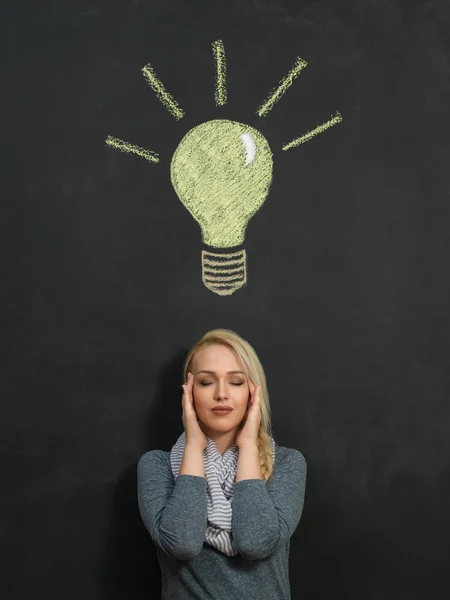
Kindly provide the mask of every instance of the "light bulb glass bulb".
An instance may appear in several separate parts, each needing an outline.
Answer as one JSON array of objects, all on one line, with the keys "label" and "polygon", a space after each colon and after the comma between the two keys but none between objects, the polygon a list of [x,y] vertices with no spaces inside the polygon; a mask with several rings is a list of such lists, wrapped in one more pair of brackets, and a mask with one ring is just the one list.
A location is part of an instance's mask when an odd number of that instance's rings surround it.
[{"label": "light bulb glass bulb", "polygon": [[217,248],[233,247],[243,243],[248,221],[260,207],[266,199],[272,179],[273,159],[268,143],[262,134],[250,126],[228,120],[213,120],[197,126],[188,132],[181,141],[173,156],[171,164],[171,178],[173,186],[180,200],[201,227],[204,244]]},{"label": "light bulb glass bulb", "polygon": [[[250,126],[230,120],[212,120],[195,127],[187,133],[178,146],[171,160],[171,181],[180,200],[201,227],[203,243],[216,248],[229,248],[243,244],[246,228],[249,220],[261,206],[267,197],[272,180],[273,158],[268,142],[260,132]],[[241,276],[241,281],[236,281],[234,289],[230,293],[242,285],[243,281]],[[241,252],[245,272],[245,250]],[[224,275],[215,279],[225,280]],[[225,269],[223,273],[229,273],[230,269]],[[236,253],[228,256],[236,257]]]}]

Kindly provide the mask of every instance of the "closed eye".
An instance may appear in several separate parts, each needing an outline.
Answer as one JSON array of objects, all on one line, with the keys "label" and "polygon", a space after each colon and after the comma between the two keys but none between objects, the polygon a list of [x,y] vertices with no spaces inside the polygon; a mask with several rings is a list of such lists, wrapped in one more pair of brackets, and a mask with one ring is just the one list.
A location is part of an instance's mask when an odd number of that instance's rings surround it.
[{"label": "closed eye", "polygon": [[[230,382],[231,385],[236,386],[240,386],[244,385],[245,382]],[[200,385],[204,387],[211,385],[212,385],[213,382],[199,382]]]}]

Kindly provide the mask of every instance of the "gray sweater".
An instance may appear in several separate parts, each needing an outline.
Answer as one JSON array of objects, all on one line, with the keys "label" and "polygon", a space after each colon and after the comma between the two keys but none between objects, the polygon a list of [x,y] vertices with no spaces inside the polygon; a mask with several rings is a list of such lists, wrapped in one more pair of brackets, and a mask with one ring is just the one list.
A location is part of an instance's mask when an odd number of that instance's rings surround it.
[{"label": "gray sweater", "polygon": [[298,450],[276,445],[274,470],[267,483],[256,478],[235,482],[232,503],[232,539],[238,552],[236,556],[228,557],[204,541],[207,524],[206,478],[192,475],[180,475],[174,480],[170,463],[170,452],[152,450],[143,455],[138,464],[138,498],[141,517],[155,544],[162,575],[162,600],[290,600],[289,563],[290,538],[298,525],[303,507],[306,476],[306,461]]}]

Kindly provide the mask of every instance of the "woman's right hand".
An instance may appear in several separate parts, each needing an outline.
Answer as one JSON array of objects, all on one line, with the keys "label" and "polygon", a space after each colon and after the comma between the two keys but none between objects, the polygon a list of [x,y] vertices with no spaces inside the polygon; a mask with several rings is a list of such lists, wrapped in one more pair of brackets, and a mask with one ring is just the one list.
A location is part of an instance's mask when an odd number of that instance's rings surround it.
[{"label": "woman's right hand", "polygon": [[182,385],[183,390],[182,403],[183,410],[182,417],[183,424],[186,435],[186,445],[194,446],[198,445],[203,452],[207,445],[207,440],[197,421],[197,417],[193,403],[193,391],[194,377],[192,373],[188,373],[188,378],[186,383]]}]

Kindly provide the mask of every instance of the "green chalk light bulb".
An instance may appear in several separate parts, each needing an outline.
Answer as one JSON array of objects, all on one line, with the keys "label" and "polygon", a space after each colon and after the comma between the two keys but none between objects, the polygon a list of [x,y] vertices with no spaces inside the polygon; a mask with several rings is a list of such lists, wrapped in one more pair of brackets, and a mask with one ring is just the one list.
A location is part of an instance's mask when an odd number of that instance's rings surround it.
[{"label": "green chalk light bulb", "polygon": [[[212,120],[196,126],[184,136],[173,155],[171,163],[171,181],[180,200],[201,227],[203,243],[214,248],[232,248],[243,244],[248,222],[265,201],[272,181],[273,159],[268,142],[260,132],[250,126],[230,120]],[[230,295],[246,283],[246,258],[245,249],[240,251],[222,254],[202,251],[202,279],[207,288],[220,295]]]}]

